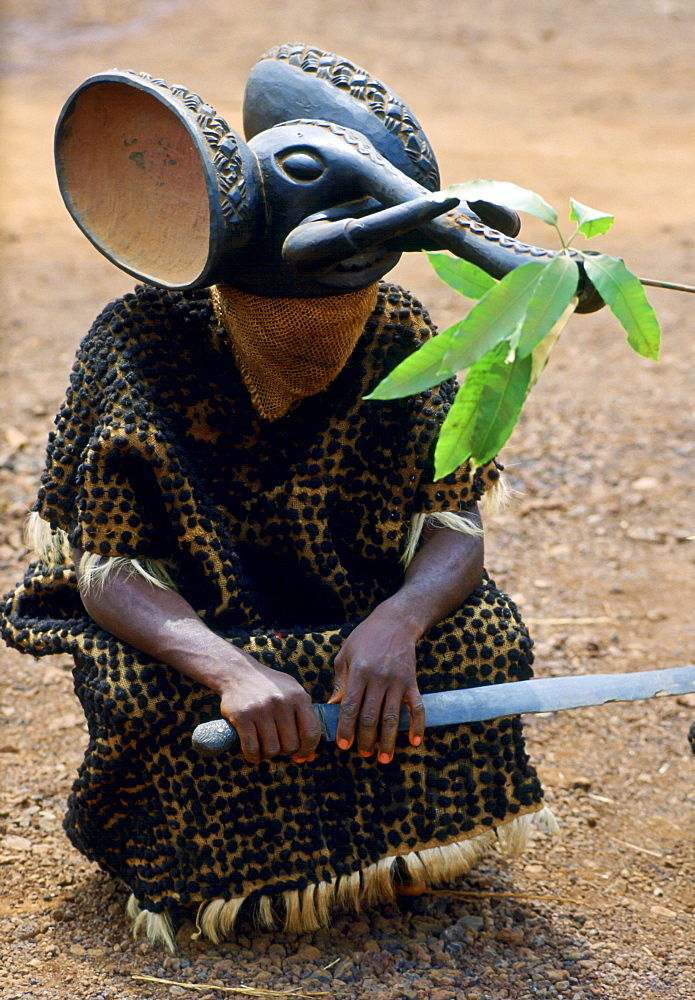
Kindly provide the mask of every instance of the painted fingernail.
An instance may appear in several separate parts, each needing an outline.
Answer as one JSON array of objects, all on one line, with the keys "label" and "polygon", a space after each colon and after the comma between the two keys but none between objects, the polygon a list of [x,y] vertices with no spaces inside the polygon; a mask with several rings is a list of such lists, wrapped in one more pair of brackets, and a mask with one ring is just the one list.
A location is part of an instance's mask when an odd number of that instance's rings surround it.
[{"label": "painted fingernail", "polygon": [[360,754],[363,758],[367,758],[371,756],[371,752],[367,751],[360,750],[359,752]]},{"label": "painted fingernail", "polygon": [[344,738],[337,739],[338,746],[342,749],[347,750],[350,745],[348,740]]},{"label": "painted fingernail", "polygon": [[419,746],[422,742],[422,737],[418,736],[415,736],[412,741],[414,746]]},{"label": "painted fingernail", "polygon": [[379,756],[379,761],[382,763],[386,764],[390,762],[391,758],[391,757],[388,753],[384,752],[382,752]]}]

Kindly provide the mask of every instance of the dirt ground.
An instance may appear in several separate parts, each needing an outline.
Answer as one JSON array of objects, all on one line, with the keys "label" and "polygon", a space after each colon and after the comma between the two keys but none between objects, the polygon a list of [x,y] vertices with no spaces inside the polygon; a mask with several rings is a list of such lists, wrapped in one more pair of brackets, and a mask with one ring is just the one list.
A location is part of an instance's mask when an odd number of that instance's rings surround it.
[{"label": "dirt ground", "polygon": [[[302,40],[346,55],[387,81],[416,111],[438,155],[445,184],[480,177],[511,180],[538,191],[563,211],[570,197],[617,215],[616,226],[599,244],[644,276],[695,283],[694,78],[695,10],[689,0],[588,0],[571,4],[539,0],[369,0],[198,0],[61,0],[4,0],[1,157],[2,361],[0,400],[0,589],[7,590],[28,562],[20,533],[41,472],[46,437],[62,395],[76,345],[102,304],[132,283],[94,251],[67,216],[54,181],[51,144],[54,121],[68,93],[90,73],[113,67],[141,69],[196,90],[239,129],[244,81],[256,58],[274,43]],[[178,996],[222,997],[238,986],[360,998],[653,998],[695,998],[695,763],[685,736],[695,717],[695,696],[528,717],[528,742],[562,832],[554,839],[540,833],[520,860],[491,859],[457,885],[458,893],[431,894],[408,907],[370,911],[313,936],[257,935],[249,928],[220,950],[197,946],[184,926],[175,960],[128,940],[121,889],[72,851],[61,830],[62,809],[87,736],[64,657],[36,661],[4,649],[0,649],[0,996],[7,998],[159,998]],[[520,501],[488,524],[487,564],[491,573],[518,601],[537,641],[537,672],[541,676],[679,666],[695,661],[693,508],[695,297],[658,290],[649,295],[663,326],[663,358],[658,366],[635,357],[607,311],[572,320],[503,457]],[[420,260],[408,260],[395,274],[427,303],[440,328],[462,308]],[[522,236],[547,243],[552,235],[525,221]]]}]

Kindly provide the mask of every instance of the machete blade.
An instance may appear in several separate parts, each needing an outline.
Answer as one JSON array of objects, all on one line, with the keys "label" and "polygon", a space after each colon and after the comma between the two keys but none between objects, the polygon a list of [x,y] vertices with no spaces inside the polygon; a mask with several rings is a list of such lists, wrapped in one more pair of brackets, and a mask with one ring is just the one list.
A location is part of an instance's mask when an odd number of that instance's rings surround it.
[{"label": "machete blade", "polygon": [[[695,665],[676,668],[615,674],[596,674],[535,679],[423,694],[427,728],[483,721],[511,715],[552,712],[599,705],[611,702],[644,700],[663,695],[678,695],[695,692]],[[238,736],[227,720],[216,720],[196,726],[192,739],[194,748],[203,756],[215,756],[238,745]],[[331,742],[335,740],[341,705],[314,703],[313,707],[320,724],[323,737]],[[406,707],[402,706],[399,722],[399,731],[408,731],[411,717]]]}]

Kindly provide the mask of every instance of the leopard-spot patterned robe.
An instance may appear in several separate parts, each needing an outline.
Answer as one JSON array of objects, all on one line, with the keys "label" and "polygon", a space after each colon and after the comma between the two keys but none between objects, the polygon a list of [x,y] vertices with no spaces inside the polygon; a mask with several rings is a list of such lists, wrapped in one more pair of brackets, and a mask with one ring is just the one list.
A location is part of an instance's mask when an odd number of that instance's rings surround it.
[{"label": "leopard-spot patterned robe", "polygon": [[[400,288],[382,282],[374,310],[347,365],[328,389],[302,402],[272,424],[256,415],[211,307],[209,290],[171,293],[144,286],[105,308],[79,350],[65,404],[56,419],[36,512],[52,528],[54,545],[6,599],[2,631],[9,644],[36,656],[67,651],[75,658],[74,683],[89,725],[89,744],[69,801],[64,827],[76,848],[127,883],[134,896],[132,911],[172,921],[209,903],[201,928],[214,940],[230,928],[244,901],[266,925],[281,916],[287,928],[311,928],[327,921],[332,905],[390,897],[396,858],[399,870],[436,883],[466,870],[485,846],[519,828],[543,807],[541,787],[526,756],[519,717],[429,731],[418,749],[399,734],[395,759],[388,765],[321,743],[316,761],[300,766],[284,759],[251,766],[238,756],[202,760],[190,746],[193,726],[218,715],[218,701],[210,691],[114,638],[91,621],[81,603],[68,547],[168,567],[176,587],[208,625],[271,667],[290,672],[318,702],[331,696],[333,656],[356,623],[401,585],[403,536],[417,513],[466,510],[500,477],[496,462],[431,482],[434,438],[455,393],[453,380],[414,397],[384,403],[362,400],[379,380],[434,331],[423,308]],[[513,603],[486,578],[464,605],[430,631],[418,646],[418,678],[422,693],[530,678],[531,641]]]}]

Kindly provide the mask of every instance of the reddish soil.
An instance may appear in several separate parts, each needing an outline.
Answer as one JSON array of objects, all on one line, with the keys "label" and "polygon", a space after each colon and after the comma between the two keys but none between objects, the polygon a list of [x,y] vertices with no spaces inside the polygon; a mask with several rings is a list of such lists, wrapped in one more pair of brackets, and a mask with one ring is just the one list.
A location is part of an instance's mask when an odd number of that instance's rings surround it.
[{"label": "reddish soil", "polygon": [[[53,124],[66,97],[86,75],[115,66],[142,69],[199,92],[238,129],[245,77],[258,55],[277,42],[303,40],[342,53],[390,83],[415,110],[437,152],[445,184],[483,176],[511,180],[538,191],[563,211],[570,196],[615,214],[618,222],[597,247],[623,257],[639,275],[693,283],[695,113],[692,64],[695,12],[688,0],[587,0],[580,4],[403,0],[257,0],[253,3],[84,0],[3,0],[7,32],[0,108],[3,118],[0,248],[3,255],[0,396],[0,588],[7,590],[28,562],[20,531],[41,474],[45,439],[65,387],[75,346],[102,305],[132,282],[98,255],[70,221],[57,192],[51,150]],[[470,897],[432,895],[406,913],[387,907],[304,939],[242,937],[219,952],[198,948],[184,927],[178,960],[128,942],[121,890],[70,849],[60,827],[63,806],[87,737],[64,657],[35,661],[2,648],[0,679],[0,996],[7,998],[159,998],[187,994],[191,983],[206,983],[208,999],[241,982],[279,991],[299,987],[341,997],[523,998],[538,997],[695,998],[693,939],[695,908],[695,763],[685,736],[695,717],[694,695],[528,718],[529,745],[563,832],[554,840],[539,835],[521,860],[492,860],[459,885]],[[538,642],[538,675],[625,671],[692,664],[695,596],[693,508],[695,297],[664,291],[649,292],[663,328],[663,361],[657,366],[633,355],[608,311],[572,319],[502,458],[521,497],[517,506],[488,523],[487,564],[493,576],[517,598]],[[441,328],[460,314],[461,306],[420,259],[401,263],[395,276],[421,296]],[[552,233],[524,220],[526,238],[552,244]],[[180,985],[140,982],[139,973],[168,979]]]}]

